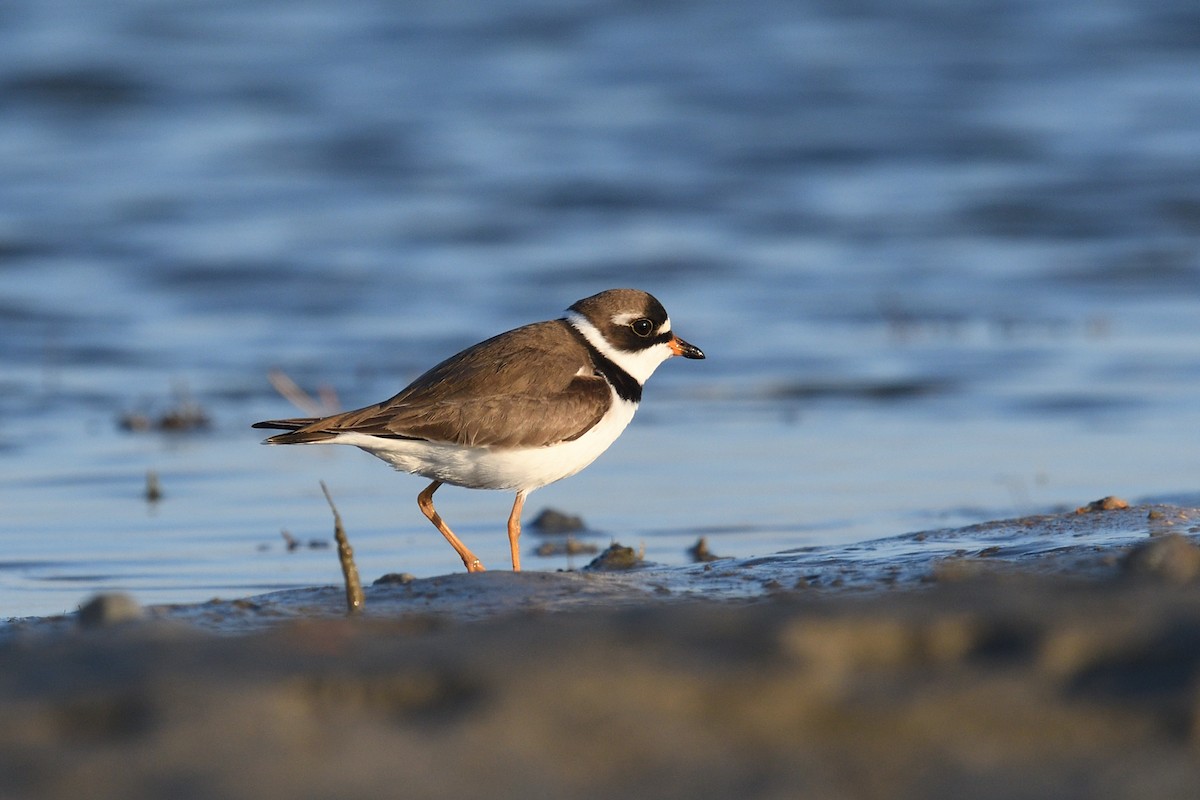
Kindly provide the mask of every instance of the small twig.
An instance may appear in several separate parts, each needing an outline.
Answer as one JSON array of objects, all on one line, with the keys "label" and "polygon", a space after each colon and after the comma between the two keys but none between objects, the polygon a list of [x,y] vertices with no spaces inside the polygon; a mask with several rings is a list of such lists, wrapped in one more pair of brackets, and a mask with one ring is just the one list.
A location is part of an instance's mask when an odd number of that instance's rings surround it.
[{"label": "small twig", "polygon": [[302,389],[283,371],[279,369],[273,369],[268,372],[268,379],[278,393],[302,411],[313,416],[325,416],[336,412],[338,407],[338,400],[332,388],[323,386],[318,390],[320,399],[314,399]]},{"label": "small twig", "polygon": [[338,554],[344,578],[347,603],[347,613],[352,616],[361,614],[365,601],[357,568],[354,562],[352,549],[347,537],[339,514],[327,486],[321,480],[320,485],[333,514],[335,525],[335,537],[338,547]]}]

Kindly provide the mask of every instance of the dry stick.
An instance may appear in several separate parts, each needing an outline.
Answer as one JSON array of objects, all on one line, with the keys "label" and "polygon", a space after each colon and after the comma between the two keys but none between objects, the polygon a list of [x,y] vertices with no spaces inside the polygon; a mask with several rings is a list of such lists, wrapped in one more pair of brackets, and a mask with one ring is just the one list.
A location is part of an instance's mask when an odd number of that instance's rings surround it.
[{"label": "dry stick", "polygon": [[339,514],[327,486],[321,481],[321,487],[334,516],[335,528],[335,539],[337,543],[339,559],[344,577],[347,602],[347,612],[350,616],[361,614],[365,602],[358,571],[353,558],[353,552],[347,537]]},{"label": "dry stick", "polygon": [[323,386],[318,389],[319,399],[314,399],[296,384],[286,373],[279,369],[273,369],[268,372],[268,379],[279,394],[305,413],[319,417],[335,413],[338,407],[338,400],[332,388]]}]

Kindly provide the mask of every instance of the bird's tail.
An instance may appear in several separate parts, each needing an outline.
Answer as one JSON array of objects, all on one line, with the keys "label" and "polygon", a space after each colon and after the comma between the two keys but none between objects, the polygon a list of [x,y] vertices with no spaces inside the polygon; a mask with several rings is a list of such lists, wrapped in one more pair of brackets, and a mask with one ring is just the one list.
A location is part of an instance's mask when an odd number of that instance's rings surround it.
[{"label": "bird's tail", "polygon": [[326,441],[334,435],[327,431],[311,430],[304,430],[321,418],[294,418],[289,419],[264,421],[253,424],[253,428],[260,429],[283,430],[289,432],[273,435],[264,440],[263,444],[287,444],[310,443]]}]

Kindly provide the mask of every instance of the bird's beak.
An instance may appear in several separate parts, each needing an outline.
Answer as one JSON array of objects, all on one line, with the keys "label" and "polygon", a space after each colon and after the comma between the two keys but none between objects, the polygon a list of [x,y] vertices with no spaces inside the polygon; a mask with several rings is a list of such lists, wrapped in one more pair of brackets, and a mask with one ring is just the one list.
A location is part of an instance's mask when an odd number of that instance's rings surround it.
[{"label": "bird's beak", "polygon": [[680,356],[691,359],[705,359],[705,354],[700,349],[678,337],[674,336],[668,343],[673,355]]}]

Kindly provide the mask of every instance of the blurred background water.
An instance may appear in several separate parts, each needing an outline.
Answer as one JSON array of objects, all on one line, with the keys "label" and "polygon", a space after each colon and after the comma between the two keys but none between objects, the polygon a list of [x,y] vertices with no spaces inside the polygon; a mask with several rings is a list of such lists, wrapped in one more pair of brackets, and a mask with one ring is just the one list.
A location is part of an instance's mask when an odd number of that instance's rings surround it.
[{"label": "blurred background water", "polygon": [[[263,448],[250,422],[297,413],[268,385],[267,371],[280,367],[307,390],[334,386],[344,408],[381,400],[441,358],[496,331],[556,315],[575,299],[612,286],[644,287],[664,300],[679,333],[706,350],[708,361],[664,364],[627,434],[585,473],[532,495],[530,513],[547,504],[584,516],[594,543],[644,544],[649,560],[677,565],[700,533],[718,555],[747,556],[1078,505],[1106,494],[1195,500],[1200,489],[1200,6],[1192,0],[967,0],[749,0],[745,2],[379,2],[375,0],[43,0],[0,7],[0,616],[63,612],[99,589],[128,589],[144,602],[190,601],[341,580],[332,550],[284,548],[281,529],[305,544],[333,530],[317,480],[330,484],[367,580],[389,571],[441,574],[461,565],[414,505],[423,484],[352,448]],[[505,568],[508,495],[444,488],[438,508],[491,568]],[[201,408],[211,424],[188,433],[153,429],[178,406]],[[159,475],[162,500],[145,500],[146,472]],[[562,569],[568,560],[527,557],[527,568]],[[127,431],[119,421],[145,418],[152,430]]]}]

